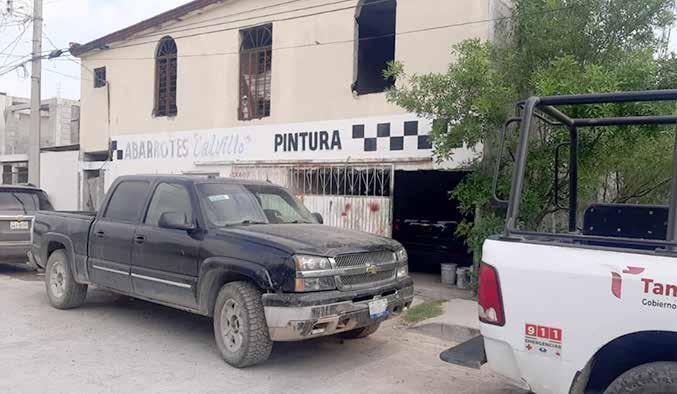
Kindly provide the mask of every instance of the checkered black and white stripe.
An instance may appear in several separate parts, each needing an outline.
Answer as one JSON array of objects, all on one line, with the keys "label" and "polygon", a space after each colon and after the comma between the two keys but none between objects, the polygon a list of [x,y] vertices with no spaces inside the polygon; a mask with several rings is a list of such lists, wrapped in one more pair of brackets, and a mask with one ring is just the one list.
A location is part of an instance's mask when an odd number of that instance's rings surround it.
[{"label": "checkered black and white stripe", "polygon": [[374,152],[385,149],[391,151],[401,151],[405,150],[405,146],[409,149],[426,150],[432,149],[432,143],[429,135],[421,133],[419,125],[419,121],[405,121],[402,128],[393,129],[390,123],[377,123],[374,131],[364,126],[366,124],[356,124],[352,126],[352,139],[362,139],[364,142],[364,152]]}]

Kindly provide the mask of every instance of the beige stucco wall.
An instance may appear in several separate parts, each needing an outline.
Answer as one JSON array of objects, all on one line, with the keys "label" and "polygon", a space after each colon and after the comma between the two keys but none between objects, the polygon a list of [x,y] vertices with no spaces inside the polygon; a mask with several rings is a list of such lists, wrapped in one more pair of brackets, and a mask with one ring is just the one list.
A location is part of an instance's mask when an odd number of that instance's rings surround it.
[{"label": "beige stucco wall", "polygon": [[[102,151],[107,149],[110,136],[130,134],[221,128],[252,125],[328,120],[402,113],[403,110],[388,103],[383,93],[360,96],[353,95],[350,87],[354,80],[354,71],[355,2],[327,5],[330,1],[310,0],[220,19],[213,19],[278,3],[273,0],[232,0],[151,32],[140,33],[142,37],[112,45],[110,49],[92,52],[82,57],[81,146],[85,152]],[[441,72],[449,65],[451,45],[473,36],[488,40],[492,25],[484,21],[492,17],[494,0],[398,0],[397,21],[396,58],[405,64],[409,73]],[[239,28],[273,21],[273,63],[271,116],[260,120],[242,121],[237,120]],[[158,40],[168,32],[177,42],[179,56],[177,97],[178,115],[172,118],[153,118],[152,113],[154,101],[154,54]],[[109,88],[94,89],[92,69],[106,65]],[[324,7],[273,16],[255,16],[322,4]],[[294,16],[346,8],[350,9],[290,20],[279,20]],[[219,26],[175,32],[202,22]],[[414,33],[410,31],[453,24],[464,25]],[[219,32],[195,36],[198,32],[224,30]]]}]

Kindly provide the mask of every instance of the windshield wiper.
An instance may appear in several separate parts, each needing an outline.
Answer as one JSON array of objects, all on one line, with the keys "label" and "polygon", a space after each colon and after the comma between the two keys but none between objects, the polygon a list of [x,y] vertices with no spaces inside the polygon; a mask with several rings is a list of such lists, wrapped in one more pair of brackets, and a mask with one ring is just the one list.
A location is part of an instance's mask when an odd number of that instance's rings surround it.
[{"label": "windshield wiper", "polygon": [[308,221],[294,220],[295,221],[285,222],[285,224],[313,224],[313,223]]},{"label": "windshield wiper", "polygon": [[27,214],[28,212],[25,203],[13,192],[9,193],[18,201],[22,208],[24,212],[24,214]]},{"label": "windshield wiper", "polygon": [[244,221],[233,223],[228,224],[225,226],[229,226],[248,225],[267,224],[269,223],[265,222],[252,220],[242,220]]}]

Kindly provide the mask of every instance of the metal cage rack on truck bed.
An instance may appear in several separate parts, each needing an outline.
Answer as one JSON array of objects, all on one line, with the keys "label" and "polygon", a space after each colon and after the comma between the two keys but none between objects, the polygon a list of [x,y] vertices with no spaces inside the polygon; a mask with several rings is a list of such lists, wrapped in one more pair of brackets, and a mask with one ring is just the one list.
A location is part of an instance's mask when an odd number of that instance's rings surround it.
[{"label": "metal cage rack on truck bed", "polygon": [[[581,233],[577,231],[578,207],[577,195],[578,189],[578,169],[579,129],[610,126],[627,126],[674,125],[677,129],[677,115],[664,115],[586,118],[572,118],[561,107],[568,106],[596,105],[670,101],[677,101],[677,90],[648,91],[574,95],[566,96],[531,97],[518,105],[520,115],[507,120],[501,131],[501,144],[493,185],[493,196],[496,201],[507,205],[505,233],[501,237],[507,240],[517,240],[527,239],[531,242],[542,242],[577,243],[584,247],[599,249],[639,249],[654,253],[677,253],[677,144],[672,148],[675,161],[673,165],[671,195],[667,215],[667,231],[658,231],[657,234],[668,234],[665,239],[629,237]],[[551,126],[566,127],[569,134],[569,166],[569,178],[568,233],[548,233],[522,230],[517,227],[521,196],[524,188],[530,136],[535,118]],[[511,192],[509,200],[500,200],[497,196],[496,191],[501,162],[500,158],[504,148],[506,132],[509,127],[519,124],[519,136],[511,184]],[[625,205],[626,209],[635,209],[644,212],[664,211],[657,218],[665,218],[665,207],[654,207],[655,211],[647,210],[647,206],[635,206]],[[556,150],[558,159],[560,145]],[[602,213],[610,210],[597,210]]]}]

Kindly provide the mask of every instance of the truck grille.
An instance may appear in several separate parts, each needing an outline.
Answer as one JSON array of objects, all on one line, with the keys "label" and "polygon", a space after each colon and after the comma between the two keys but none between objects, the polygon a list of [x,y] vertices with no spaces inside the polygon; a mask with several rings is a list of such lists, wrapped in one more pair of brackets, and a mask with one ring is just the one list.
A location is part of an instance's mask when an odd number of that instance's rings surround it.
[{"label": "truck grille", "polygon": [[[395,253],[387,251],[380,251],[378,252],[372,252],[342,255],[335,258],[336,268],[346,268],[355,269],[364,268],[364,271],[359,272],[347,275],[342,275],[338,277],[338,285],[341,290],[350,290],[369,286],[395,280],[397,267]],[[366,272],[371,267],[378,269],[378,272]]]},{"label": "truck grille", "polygon": [[352,254],[340,255],[335,258],[337,268],[350,268],[364,266],[368,264],[372,264],[376,265],[380,264],[393,263],[395,260],[395,256],[393,252],[385,251],[379,251],[377,252],[372,252]]}]

